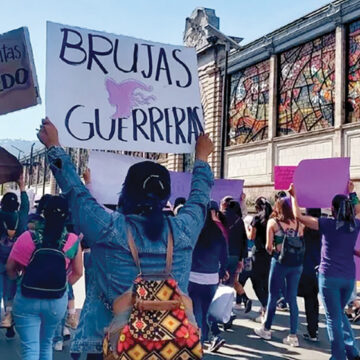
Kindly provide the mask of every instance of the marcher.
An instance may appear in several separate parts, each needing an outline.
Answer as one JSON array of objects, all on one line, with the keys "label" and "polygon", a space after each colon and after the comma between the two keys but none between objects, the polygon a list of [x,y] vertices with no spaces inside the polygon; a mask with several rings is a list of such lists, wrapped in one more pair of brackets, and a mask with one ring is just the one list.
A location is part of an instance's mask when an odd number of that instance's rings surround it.
[{"label": "marcher", "polygon": [[1,201],[0,220],[0,306],[3,298],[4,304],[5,314],[1,322],[0,326],[10,329],[7,333],[11,337],[15,335],[12,328],[13,324],[12,313],[13,301],[16,291],[16,281],[9,278],[6,272],[6,263],[12,248],[12,247],[17,239],[27,228],[27,218],[29,210],[29,200],[26,192],[22,174],[18,180],[18,184],[20,189],[20,205],[16,193],[9,192],[4,195]]},{"label": "marcher", "polygon": [[[201,337],[202,343],[209,340],[208,311],[212,300],[214,296],[220,280],[225,278],[228,255],[228,249],[227,244],[222,232],[216,222],[218,219],[219,206],[215,201],[211,201],[205,223],[195,247],[192,258],[192,265],[190,274],[188,292],[193,302],[194,314],[197,322],[201,330]],[[216,326],[210,348],[210,351],[217,351],[226,341],[219,336],[220,332]]]},{"label": "marcher", "polygon": [[271,257],[266,250],[266,231],[268,220],[272,212],[272,208],[267,199],[261,196],[255,200],[255,209],[257,213],[254,217],[251,222],[249,231],[250,235],[250,240],[254,241],[252,264],[251,279],[253,288],[256,295],[261,304],[260,315],[255,321],[262,322],[266,309],[268,298],[268,283]]},{"label": "marcher", "polygon": [[67,233],[65,229],[65,222],[68,211],[66,199],[59,197],[51,197],[44,210],[44,227],[39,227],[33,232],[27,231],[19,237],[12,249],[6,266],[9,277],[15,279],[21,272],[22,278],[14,300],[14,317],[17,331],[21,341],[21,352],[22,360],[52,360],[52,345],[54,333],[58,324],[65,314],[67,304],[66,277],[66,268],[72,268],[68,278],[69,283],[74,284],[82,275],[82,260],[76,235]]},{"label": "marcher", "polygon": [[[73,218],[89,244],[96,278],[94,290],[99,296],[95,296],[85,310],[84,331],[88,331],[87,326],[92,327],[92,334],[86,334],[86,338],[91,336],[91,346],[85,346],[82,352],[92,352],[98,354],[96,358],[102,359],[102,345],[104,334],[104,328],[108,327],[113,317],[112,310],[115,300],[130,289],[139,272],[137,264],[141,266],[142,273],[163,271],[165,267],[165,254],[167,254],[168,236],[173,235],[174,247],[172,274],[182,292],[186,295],[191,265],[192,253],[206,217],[210,191],[213,184],[213,177],[207,161],[208,156],[213,150],[213,145],[210,139],[205,135],[198,137],[195,154],[196,158],[193,173],[192,188],[188,200],[179,214],[174,217],[164,217],[162,210],[169,198],[171,189],[169,172],[163,166],[149,161],[145,161],[134,165],[130,168],[124,182],[119,201],[119,210],[111,214],[107,213],[92,197],[81,181],[67,153],[60,147],[56,128],[47,118],[42,124],[38,137],[48,149],[48,157],[51,168],[59,186],[68,197]],[[190,309],[187,313],[190,321],[194,321]],[[134,246],[138,251],[138,259],[134,254]],[[132,243],[130,252],[129,241]]]},{"label": "marcher", "polygon": [[290,308],[290,334],[282,340],[286,344],[294,347],[299,346],[297,335],[298,319],[297,293],[298,289],[298,285],[302,271],[305,247],[303,240],[303,230],[304,226],[297,221],[294,216],[289,198],[281,198],[276,201],[272,218],[268,221],[266,249],[268,253],[272,255],[271,265],[269,277],[269,293],[267,307],[263,326],[255,330],[255,333],[262,338],[267,340],[271,340],[271,328],[276,309],[277,300],[279,299],[280,290],[286,278],[287,286],[287,292],[286,296],[289,302]]},{"label": "marcher", "polygon": [[332,201],[332,212],[333,218],[319,218],[302,215],[297,203],[295,188],[291,186],[291,191],[293,208],[296,218],[309,228],[315,230],[319,230],[322,235],[322,245],[321,258],[319,270],[319,288],[325,310],[328,335],[330,340],[331,346],[332,359],[337,360],[360,358],[359,351],[356,345],[355,338],[348,319],[344,311],[353,291],[355,278],[354,248],[360,229],[360,207],[358,198],[354,190],[354,185],[350,181],[348,189],[350,194],[349,198],[344,195],[336,195]]},{"label": "marcher", "polygon": [[[319,304],[318,299],[319,287],[318,289],[317,270],[320,263],[321,243],[321,234],[319,230],[313,230],[305,227],[304,231],[305,251],[303,269],[299,284],[298,295],[304,298],[308,332],[303,335],[304,339],[315,342],[318,341]],[[321,218],[321,209],[306,209],[306,214],[317,218]]]},{"label": "marcher", "polygon": [[[233,287],[239,296],[243,296],[244,290],[238,279],[239,275],[242,271],[244,266],[244,260],[248,254],[246,231],[239,202],[233,200],[228,201],[225,209],[223,213],[225,220],[225,225],[227,236],[229,252],[229,256],[227,270],[229,274],[229,278],[226,282],[226,284]],[[232,321],[236,318],[235,314],[230,321],[224,325],[225,330],[231,329]],[[248,307],[252,305],[248,302]]]}]

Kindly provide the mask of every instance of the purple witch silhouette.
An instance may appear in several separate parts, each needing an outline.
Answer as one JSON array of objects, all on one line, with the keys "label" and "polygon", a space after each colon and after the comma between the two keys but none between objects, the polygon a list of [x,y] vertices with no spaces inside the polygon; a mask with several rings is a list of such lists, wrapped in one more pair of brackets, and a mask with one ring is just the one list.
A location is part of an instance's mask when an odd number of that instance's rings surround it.
[{"label": "purple witch silhouette", "polygon": [[105,84],[107,90],[109,94],[108,100],[111,105],[116,107],[116,112],[110,117],[114,119],[121,118],[126,118],[130,116],[132,110],[135,106],[142,105],[148,105],[152,101],[156,100],[156,97],[153,95],[145,96],[142,91],[150,92],[154,91],[153,90],[152,86],[148,86],[141,82],[134,79],[128,79],[118,83],[111,78],[107,78]]}]

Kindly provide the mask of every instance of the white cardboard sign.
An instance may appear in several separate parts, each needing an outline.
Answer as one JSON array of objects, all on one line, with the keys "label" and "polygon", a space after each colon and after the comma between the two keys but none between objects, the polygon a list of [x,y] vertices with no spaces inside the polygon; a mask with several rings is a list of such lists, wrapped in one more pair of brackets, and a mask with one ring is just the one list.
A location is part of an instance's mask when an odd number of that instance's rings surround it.
[{"label": "white cardboard sign", "polygon": [[181,46],[167,45],[124,36],[95,31],[48,22],[47,27],[46,105],[46,114],[58,128],[60,141],[63,146],[93,149],[138,151],[170,153],[187,153],[193,151],[198,134],[203,131],[203,120],[197,70],[197,59],[195,49]]}]

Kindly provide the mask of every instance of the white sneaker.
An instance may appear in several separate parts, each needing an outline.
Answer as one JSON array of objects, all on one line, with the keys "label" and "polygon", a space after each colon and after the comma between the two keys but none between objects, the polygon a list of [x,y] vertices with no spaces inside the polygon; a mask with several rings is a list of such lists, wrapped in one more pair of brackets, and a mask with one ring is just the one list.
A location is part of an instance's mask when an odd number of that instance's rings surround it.
[{"label": "white sneaker", "polygon": [[66,336],[70,336],[71,335],[70,331],[68,327],[64,326],[63,331],[63,336],[65,337]]},{"label": "white sneaker", "polygon": [[283,339],[283,343],[290,346],[295,347],[299,347],[299,343],[297,335],[288,335],[287,337]]},{"label": "white sneaker", "polygon": [[258,328],[254,329],[255,334],[262,338],[266,340],[271,340],[271,331],[269,330],[267,330],[263,327]]},{"label": "white sneaker", "polygon": [[54,345],[54,350],[57,351],[62,351],[63,349],[63,341],[57,341]]}]

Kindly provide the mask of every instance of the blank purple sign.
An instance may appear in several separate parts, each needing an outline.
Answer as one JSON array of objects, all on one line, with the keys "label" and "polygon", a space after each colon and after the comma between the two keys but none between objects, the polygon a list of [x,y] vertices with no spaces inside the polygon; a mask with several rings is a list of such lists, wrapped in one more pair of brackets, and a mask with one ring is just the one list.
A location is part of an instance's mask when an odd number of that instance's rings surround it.
[{"label": "blank purple sign", "polygon": [[294,181],[298,202],[300,207],[311,208],[330,208],[333,197],[337,194],[347,194],[347,189],[350,176],[349,168],[350,166],[350,158],[329,158],[325,159],[312,159],[301,161],[297,167],[294,174]]},{"label": "blank purple sign", "polygon": [[296,166],[275,166],[274,169],[274,186],[275,190],[288,190],[290,185],[293,181],[294,171],[295,173]]},{"label": "blank purple sign", "polygon": [[[238,202],[243,191],[244,180],[220,179],[216,179],[211,193],[211,199],[218,202],[224,197],[228,195],[233,197]],[[188,198],[190,193],[191,185],[192,174],[184,172],[176,172],[170,171],[171,183],[171,194],[170,201],[172,205],[177,197],[183,197]]]}]

